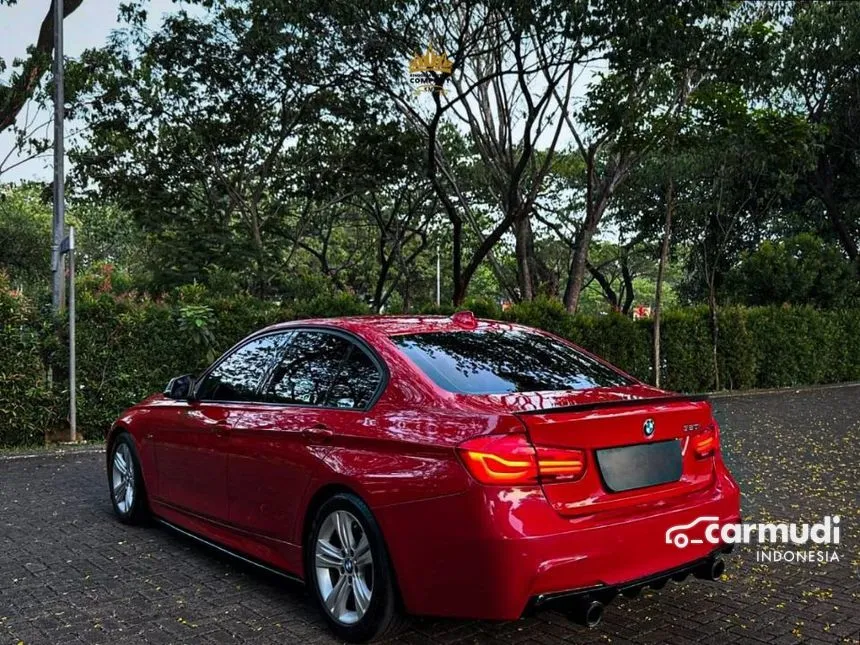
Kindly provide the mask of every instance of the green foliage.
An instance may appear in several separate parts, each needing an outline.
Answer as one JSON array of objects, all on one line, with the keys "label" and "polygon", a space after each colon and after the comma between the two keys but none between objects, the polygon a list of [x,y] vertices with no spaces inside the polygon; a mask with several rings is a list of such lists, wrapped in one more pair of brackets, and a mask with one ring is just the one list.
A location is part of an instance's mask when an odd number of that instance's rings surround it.
[{"label": "green foliage", "polygon": [[502,310],[498,303],[491,299],[485,297],[473,296],[466,299],[463,306],[463,309],[470,311],[478,318],[495,319],[500,319],[502,316]]},{"label": "green foliage", "polygon": [[214,314],[212,308],[207,305],[192,305],[179,306],[178,315],[178,327],[180,334],[184,335],[193,346],[210,362],[215,359],[215,338],[212,329],[214,322]]},{"label": "green foliage", "polygon": [[296,300],[291,303],[285,303],[289,318],[297,319],[357,315],[365,315],[371,312],[368,306],[349,294],[333,294],[321,293],[308,300]]},{"label": "green foliage", "polygon": [[542,329],[566,337],[571,335],[572,317],[568,314],[563,305],[559,300],[543,296],[538,296],[533,300],[514,304],[504,315],[505,319],[515,321],[522,324]]},{"label": "green foliage", "polygon": [[846,362],[844,354],[856,353],[856,338],[849,335],[852,331],[856,331],[856,322],[842,312],[830,312],[818,311],[810,307],[769,307],[749,309],[748,323],[756,357],[756,384],[761,387],[833,382],[860,378],[860,362]]},{"label": "green foliage", "polygon": [[28,294],[31,287],[42,281],[47,282],[50,271],[51,217],[51,206],[43,198],[43,187],[32,183],[11,190],[5,186],[0,187],[0,266],[7,272],[7,276],[13,285],[24,287]]},{"label": "green foliage", "polygon": [[[242,294],[229,297],[214,295],[201,285],[189,285],[160,300],[127,293],[115,293],[101,281],[83,277],[79,283],[78,334],[79,425],[85,437],[100,438],[122,410],[154,392],[161,391],[171,377],[186,373],[198,373],[213,359],[249,333],[270,324],[300,318],[368,313],[367,307],[352,296],[320,294],[310,299],[277,304]],[[721,384],[731,389],[809,384],[860,379],[860,310],[821,311],[808,307],[727,308],[720,311],[717,356]],[[45,380],[44,356],[56,350],[56,336],[40,324],[33,303],[9,287],[8,279],[0,276],[0,409],[0,446],[40,443],[46,429],[56,426],[69,394],[60,388],[50,391]],[[503,314],[507,320],[542,328],[567,338],[643,380],[650,381],[651,321],[636,321],[616,313],[595,316],[567,314],[559,301],[543,298],[514,306]],[[704,306],[666,311],[662,339],[666,388],[681,391],[708,391],[714,388],[713,359],[708,311]],[[493,301],[472,300],[469,304],[479,316],[499,318],[499,310]]]},{"label": "green foliage", "polygon": [[0,448],[18,445],[34,444],[43,441],[44,432],[55,420],[56,402],[50,395],[46,381],[46,373],[40,352],[39,329],[33,304],[21,293],[12,289],[7,276],[0,271],[0,356]]},{"label": "green foliage", "polygon": [[763,242],[758,249],[746,255],[739,264],[730,271],[726,277],[725,294],[730,300],[751,305],[778,305],[782,304],[809,305],[829,309],[860,304],[860,287],[854,267],[838,248],[809,233],[804,233],[787,239]]},{"label": "green foliage", "polygon": [[576,343],[643,380],[649,380],[650,333],[646,325],[620,314],[612,312],[607,314],[594,316],[578,315],[572,318],[571,330],[568,337]]}]

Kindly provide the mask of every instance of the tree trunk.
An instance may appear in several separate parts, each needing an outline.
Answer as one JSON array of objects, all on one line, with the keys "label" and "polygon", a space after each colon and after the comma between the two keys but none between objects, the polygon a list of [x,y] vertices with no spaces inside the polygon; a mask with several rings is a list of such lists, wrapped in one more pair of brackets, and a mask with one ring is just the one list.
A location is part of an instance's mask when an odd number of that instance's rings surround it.
[{"label": "tree trunk", "polygon": [[860,264],[858,256],[858,246],[844,218],[844,212],[840,208],[837,200],[834,195],[832,174],[825,161],[820,158],[815,174],[815,181],[821,200],[824,205],[826,213],[843,248],[851,261],[860,269]]},{"label": "tree trunk", "polygon": [[468,281],[464,279],[462,272],[462,220],[458,217],[452,219],[452,262],[453,288],[452,305],[457,306],[461,306],[465,298],[468,285]]},{"label": "tree trunk", "polygon": [[264,247],[256,205],[250,209],[249,215],[253,242],[256,258],[255,257],[256,269],[256,292],[259,297],[264,297],[266,294],[266,262],[265,258]]},{"label": "tree trunk", "polygon": [[712,337],[713,376],[714,378],[715,390],[720,390],[721,387],[719,374],[718,351],[719,328],[718,321],[718,311],[714,279],[708,279],[708,284],[709,290],[708,299],[710,322]]},{"label": "tree trunk", "polygon": [[601,288],[605,297],[609,303],[612,310],[614,311],[619,308],[619,300],[618,296],[612,288],[610,283],[597,267],[594,267],[590,262],[586,260],[586,268]]},{"label": "tree trunk", "polygon": [[666,210],[664,222],[664,228],[656,284],[655,302],[653,312],[653,345],[652,366],[654,373],[654,383],[656,387],[661,387],[661,375],[662,369],[660,336],[661,332],[662,292],[669,252],[674,205],[674,181],[670,179],[667,187],[666,198]]},{"label": "tree trunk", "polygon": [[632,275],[630,274],[627,252],[620,258],[623,283],[624,285],[623,289],[625,296],[621,305],[621,313],[626,316],[629,315],[635,298]]},{"label": "tree trunk", "polygon": [[858,247],[847,225],[843,214],[833,199],[825,199],[825,208],[832,225],[843,248],[851,261],[860,269],[860,256],[858,256]]},{"label": "tree trunk", "polygon": [[532,234],[529,217],[519,214],[514,218],[515,245],[518,285],[520,292],[520,300],[529,301],[534,299],[534,277],[532,269],[532,260],[530,250]]},{"label": "tree trunk", "polygon": [[568,313],[576,313],[584,281],[589,247],[597,226],[589,216],[577,233],[577,234],[574,246],[574,252],[564,294],[563,301]]}]

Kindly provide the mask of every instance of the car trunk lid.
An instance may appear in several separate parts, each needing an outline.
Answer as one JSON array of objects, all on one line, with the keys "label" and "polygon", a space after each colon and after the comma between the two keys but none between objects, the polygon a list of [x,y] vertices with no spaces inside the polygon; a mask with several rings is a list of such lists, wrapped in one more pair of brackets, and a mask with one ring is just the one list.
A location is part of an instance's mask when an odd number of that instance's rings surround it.
[{"label": "car trunk lid", "polygon": [[710,484],[713,476],[713,450],[704,456],[696,452],[710,433],[715,433],[710,405],[703,397],[669,395],[654,389],[636,396],[620,396],[618,391],[593,391],[579,398],[580,402],[543,409],[518,410],[514,413],[522,422],[533,445],[538,449],[565,449],[581,451],[585,457],[585,467],[582,477],[573,481],[542,481],[544,493],[555,510],[566,517],[619,509],[644,504],[659,504],[671,497],[696,491]]}]

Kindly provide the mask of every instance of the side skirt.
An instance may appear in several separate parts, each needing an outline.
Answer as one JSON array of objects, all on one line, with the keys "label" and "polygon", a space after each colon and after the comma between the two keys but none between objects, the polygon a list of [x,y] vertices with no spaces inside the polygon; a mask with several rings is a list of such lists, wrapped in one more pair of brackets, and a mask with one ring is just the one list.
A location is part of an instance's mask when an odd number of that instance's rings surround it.
[{"label": "side skirt", "polygon": [[169,529],[228,556],[282,578],[304,586],[304,581],[299,577],[261,562],[215,542],[182,528],[175,524],[161,518],[156,517],[155,520],[160,524]]}]

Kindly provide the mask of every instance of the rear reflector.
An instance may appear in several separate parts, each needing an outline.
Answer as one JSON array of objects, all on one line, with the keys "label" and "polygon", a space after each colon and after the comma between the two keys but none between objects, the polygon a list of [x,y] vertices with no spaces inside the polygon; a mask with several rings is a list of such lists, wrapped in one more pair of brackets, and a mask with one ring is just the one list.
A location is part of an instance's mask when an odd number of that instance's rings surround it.
[{"label": "rear reflector", "polygon": [[536,484],[540,481],[571,481],[582,476],[585,469],[585,456],[582,450],[570,449],[560,449],[540,447],[535,448],[523,433],[487,435],[468,440],[458,447],[458,452],[467,469],[476,480],[484,484],[517,485]]}]

